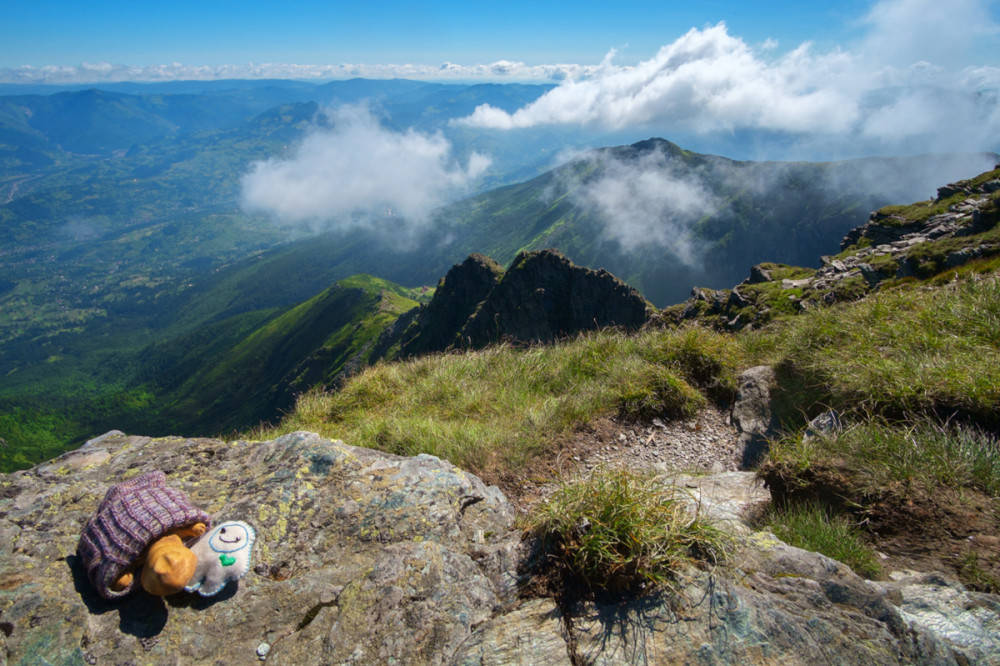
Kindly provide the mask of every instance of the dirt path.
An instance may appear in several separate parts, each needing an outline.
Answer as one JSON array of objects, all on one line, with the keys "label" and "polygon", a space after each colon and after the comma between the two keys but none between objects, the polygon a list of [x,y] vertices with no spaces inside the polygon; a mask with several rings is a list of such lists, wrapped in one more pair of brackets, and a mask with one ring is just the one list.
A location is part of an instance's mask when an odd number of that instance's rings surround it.
[{"label": "dirt path", "polygon": [[627,466],[634,469],[651,469],[657,472],[718,473],[738,470],[742,454],[737,449],[737,430],[729,421],[728,412],[711,405],[691,419],[666,422],[655,418],[651,424],[638,424],[605,417],[569,437],[563,445],[558,455],[537,461],[521,478],[503,483],[503,490],[522,513],[553,491],[559,480],[583,475],[596,467]]}]

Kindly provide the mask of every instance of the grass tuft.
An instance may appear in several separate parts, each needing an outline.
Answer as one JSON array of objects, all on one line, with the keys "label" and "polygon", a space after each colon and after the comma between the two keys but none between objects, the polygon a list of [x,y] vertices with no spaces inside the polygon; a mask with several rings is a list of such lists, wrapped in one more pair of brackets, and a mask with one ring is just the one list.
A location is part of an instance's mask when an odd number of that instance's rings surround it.
[{"label": "grass tuft", "polygon": [[782,467],[800,476],[811,468],[838,468],[845,471],[860,492],[875,495],[887,489],[894,489],[906,494],[915,489],[932,492],[938,487],[973,488],[992,496],[1000,496],[1000,445],[994,437],[975,428],[943,425],[921,418],[899,423],[875,417],[852,425],[836,436],[805,441],[798,437],[787,437],[773,443],[766,466],[771,468]]},{"label": "grass tuft", "polygon": [[657,587],[667,585],[679,569],[698,563],[716,565],[724,561],[732,539],[700,515],[682,490],[658,481],[651,474],[619,469],[597,469],[583,480],[563,484],[546,503],[538,505],[528,517],[527,530],[542,540],[545,549],[574,574],[584,581],[591,591],[615,591],[633,590],[650,585]]},{"label": "grass tuft", "polygon": [[772,507],[763,520],[777,537],[790,545],[807,550],[819,552],[847,565],[858,574],[868,578],[876,578],[882,573],[882,569],[873,550],[865,544],[862,530],[845,515],[833,515],[823,506],[814,502],[793,504],[783,508]]}]

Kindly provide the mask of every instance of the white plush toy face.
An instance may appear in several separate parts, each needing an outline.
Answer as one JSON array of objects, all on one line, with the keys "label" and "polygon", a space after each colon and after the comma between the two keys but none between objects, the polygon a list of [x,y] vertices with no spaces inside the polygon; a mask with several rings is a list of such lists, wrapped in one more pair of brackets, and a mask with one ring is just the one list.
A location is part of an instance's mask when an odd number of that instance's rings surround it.
[{"label": "white plush toy face", "polygon": [[255,530],[247,523],[240,521],[228,521],[219,525],[205,535],[190,548],[199,561],[194,575],[185,587],[188,592],[198,591],[202,596],[211,596],[217,593],[230,581],[243,577],[249,569],[253,544],[256,537]]},{"label": "white plush toy face", "polygon": [[211,536],[209,545],[212,550],[218,553],[231,553],[249,547],[251,544],[250,531],[249,526],[243,523],[231,521],[224,524],[213,531]]}]

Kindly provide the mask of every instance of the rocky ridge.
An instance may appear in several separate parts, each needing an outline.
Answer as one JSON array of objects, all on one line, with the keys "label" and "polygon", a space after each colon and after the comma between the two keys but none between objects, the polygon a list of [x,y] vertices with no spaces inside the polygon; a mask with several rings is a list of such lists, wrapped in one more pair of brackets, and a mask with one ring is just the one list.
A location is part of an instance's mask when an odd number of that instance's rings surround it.
[{"label": "rocky ridge", "polygon": [[404,315],[380,340],[378,346],[388,358],[401,358],[455,348],[479,348],[494,342],[545,343],[583,331],[615,326],[634,331],[644,325],[653,309],[636,290],[604,270],[595,271],[575,265],[558,251],[550,250],[519,253],[505,272],[489,258],[474,254],[463,262],[452,267],[439,284],[431,302]]},{"label": "rocky ridge", "polygon": [[886,285],[909,279],[925,279],[964,266],[970,262],[1000,255],[1000,237],[995,230],[1000,217],[1000,168],[973,179],[942,187],[934,200],[907,206],[889,206],[873,213],[867,223],[849,232],[842,241],[840,255],[822,257],[822,266],[816,270],[775,264],[760,264],[753,267],[748,278],[731,290],[694,289],[688,302],[664,310],[657,318],[668,323],[698,320],[726,330],[736,330],[764,325],[779,315],[796,313],[846,300],[855,300]]}]

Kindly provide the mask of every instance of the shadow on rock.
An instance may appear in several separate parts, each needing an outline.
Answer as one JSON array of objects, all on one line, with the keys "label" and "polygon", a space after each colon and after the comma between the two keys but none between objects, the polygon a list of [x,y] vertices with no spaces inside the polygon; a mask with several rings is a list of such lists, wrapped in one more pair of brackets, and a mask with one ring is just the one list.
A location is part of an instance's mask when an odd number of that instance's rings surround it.
[{"label": "shadow on rock", "polygon": [[608,604],[598,603],[593,606],[589,619],[597,623],[592,626],[592,641],[586,641],[589,645],[578,644],[577,648],[587,660],[603,654],[612,654],[625,659],[630,663],[643,663],[646,659],[646,641],[652,637],[662,622],[673,623],[678,619],[670,610],[670,600],[665,593],[658,592],[622,602]]},{"label": "shadow on rock", "polygon": [[100,615],[119,608],[120,604],[104,599],[93,586],[90,582],[82,558],[78,555],[70,555],[65,558],[73,580],[75,590],[80,596],[87,608],[89,613],[93,615]]},{"label": "shadow on rock", "polygon": [[126,597],[119,608],[120,620],[119,628],[123,633],[135,636],[139,638],[151,638],[158,635],[162,631],[166,624],[168,616],[167,608],[162,598],[141,592]]},{"label": "shadow on rock", "polygon": [[101,615],[110,611],[117,611],[119,615],[119,629],[124,633],[141,639],[154,637],[162,631],[166,624],[168,615],[164,599],[141,592],[127,596],[119,601],[109,601],[100,596],[89,580],[81,558],[77,555],[70,555],[65,559],[72,575],[75,589],[91,614]]},{"label": "shadow on rock", "polygon": [[232,581],[226,585],[223,589],[213,596],[203,596],[197,593],[182,593],[166,597],[167,603],[174,608],[179,608],[188,607],[200,611],[205,610],[220,602],[226,601],[233,598],[239,590],[239,581]]}]

